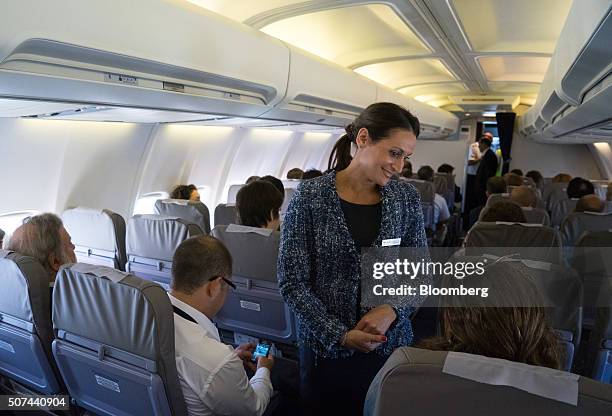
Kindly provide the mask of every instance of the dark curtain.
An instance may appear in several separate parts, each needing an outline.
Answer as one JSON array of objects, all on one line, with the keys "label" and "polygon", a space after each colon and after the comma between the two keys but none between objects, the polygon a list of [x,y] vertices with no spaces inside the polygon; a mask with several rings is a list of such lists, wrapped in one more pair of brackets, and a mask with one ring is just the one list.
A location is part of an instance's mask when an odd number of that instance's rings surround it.
[{"label": "dark curtain", "polygon": [[501,151],[503,162],[502,175],[508,172],[511,158],[511,148],[516,114],[512,112],[505,112],[503,113],[496,113],[496,118]]},{"label": "dark curtain", "polygon": [[476,131],[475,141],[477,141],[482,137],[483,133],[483,123],[481,122],[477,122]]}]

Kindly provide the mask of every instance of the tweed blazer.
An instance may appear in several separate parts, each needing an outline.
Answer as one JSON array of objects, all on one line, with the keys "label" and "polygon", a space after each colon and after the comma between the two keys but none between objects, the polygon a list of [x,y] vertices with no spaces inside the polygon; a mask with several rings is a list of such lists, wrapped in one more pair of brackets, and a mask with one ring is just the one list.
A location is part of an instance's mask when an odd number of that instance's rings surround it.
[{"label": "tweed blazer", "polygon": [[[347,226],[336,189],[336,175],[334,171],[320,177],[302,182],[295,193],[289,205],[282,228],[277,270],[280,292],[298,320],[298,338],[300,343],[311,348],[318,357],[335,358],[350,356],[353,352],[343,348],[339,344],[345,332],[353,328],[368,309],[357,304],[361,287],[361,273],[360,254]],[[379,248],[385,239],[401,238],[401,247],[426,247],[427,243],[419,194],[414,186],[401,180],[390,180],[381,190],[382,214],[380,232],[373,245]],[[375,351],[380,355],[389,355],[396,347],[408,345],[412,342],[413,334],[409,317],[414,308],[407,306],[396,308],[397,319],[386,334],[388,340]]]}]

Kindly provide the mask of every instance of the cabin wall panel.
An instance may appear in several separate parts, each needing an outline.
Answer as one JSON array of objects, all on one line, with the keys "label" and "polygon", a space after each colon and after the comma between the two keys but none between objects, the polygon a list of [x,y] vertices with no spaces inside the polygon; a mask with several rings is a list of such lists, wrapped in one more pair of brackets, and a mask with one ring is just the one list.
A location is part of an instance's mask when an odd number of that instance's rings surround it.
[{"label": "cabin wall panel", "polygon": [[46,120],[0,119],[0,129],[2,162],[0,168],[1,176],[12,180],[3,181],[1,192],[0,212],[27,209],[55,212],[59,214],[66,208],[78,205],[101,209],[107,208],[126,216],[129,212],[139,159],[145,147],[151,125],[124,123],[107,123],[72,121]]},{"label": "cabin wall panel", "polygon": [[279,177],[282,179],[286,178],[287,172],[291,169],[296,167],[304,170],[317,169],[324,172],[327,168],[328,158],[332,148],[339,135],[327,133],[309,132],[299,134],[296,137],[288,154]]},{"label": "cabin wall panel", "polygon": [[536,142],[515,134],[513,139],[511,157],[510,169],[520,168],[525,173],[530,170],[539,170],[544,177],[552,177],[561,172],[567,173],[573,176],[579,176],[591,179],[601,179],[601,174],[597,164],[587,145],[583,144],[545,144]]}]

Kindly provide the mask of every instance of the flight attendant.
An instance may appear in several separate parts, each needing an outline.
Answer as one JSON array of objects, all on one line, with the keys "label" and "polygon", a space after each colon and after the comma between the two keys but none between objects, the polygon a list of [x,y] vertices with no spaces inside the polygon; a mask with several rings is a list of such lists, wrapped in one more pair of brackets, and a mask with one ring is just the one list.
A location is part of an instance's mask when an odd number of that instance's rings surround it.
[{"label": "flight attendant", "polygon": [[[302,398],[313,414],[361,415],[368,385],[394,349],[412,343],[413,333],[409,317],[414,308],[408,307],[396,308],[386,304],[371,308],[362,306],[360,300],[360,248],[379,247],[390,241],[405,247],[426,247],[426,240],[419,194],[413,186],[395,178],[402,170],[405,161],[413,153],[420,128],[418,119],[403,107],[390,103],[375,103],[366,108],[346,129],[346,133],[336,142],[330,157],[330,172],[318,178],[303,182],[294,195],[288,209],[282,229],[278,266],[278,277],[281,293],[297,318],[300,349],[300,373]],[[357,153],[351,158],[351,149],[354,145]]]}]

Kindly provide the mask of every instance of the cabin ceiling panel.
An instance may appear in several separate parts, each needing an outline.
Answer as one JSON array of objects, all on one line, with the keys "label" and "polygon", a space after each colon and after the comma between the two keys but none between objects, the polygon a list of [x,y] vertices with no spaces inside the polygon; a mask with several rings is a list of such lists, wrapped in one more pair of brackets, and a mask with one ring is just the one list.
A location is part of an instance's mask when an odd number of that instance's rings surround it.
[{"label": "cabin ceiling panel", "polygon": [[547,70],[550,59],[549,57],[502,56],[482,56],[477,59],[488,81],[501,81],[525,83],[541,83]]},{"label": "cabin ceiling panel", "polygon": [[389,87],[393,89],[419,84],[442,82],[455,81],[456,79],[439,59],[413,59],[411,60],[401,60],[390,62],[385,62],[363,66],[355,69],[356,72],[364,76]]},{"label": "cabin ceiling panel", "polygon": [[537,95],[540,87],[540,83],[532,82],[534,83],[520,82],[497,81],[489,82],[489,86],[490,90],[496,93],[503,93],[514,94],[519,93],[523,96],[524,95],[530,95],[534,94]]},{"label": "cabin ceiling panel", "polygon": [[438,94],[453,95],[465,93],[469,90],[462,82],[445,82],[444,83],[424,84],[416,85],[398,89],[398,92],[413,97],[430,94]]},{"label": "cabin ceiling panel", "polygon": [[380,4],[373,4],[324,10],[292,17],[275,22],[262,28],[263,32],[329,60],[347,67],[363,62],[388,59],[399,56],[408,56],[430,54],[430,50],[391,7]]},{"label": "cabin ceiling panel", "polygon": [[367,77],[412,97],[433,96],[437,98],[425,102],[449,107],[440,95],[497,95],[501,94],[525,96],[537,93],[573,0],[388,0],[376,1],[354,0],[232,0],[187,0],[233,19],[241,21],[268,34],[323,58],[354,70]]},{"label": "cabin ceiling panel", "polygon": [[552,54],[558,38],[568,14],[572,0],[477,0],[452,0],[452,4],[472,46],[473,50],[483,52],[528,52]]},{"label": "cabin ceiling panel", "polygon": [[186,0],[186,1],[237,21],[242,22],[253,16],[270,10],[295,4],[301,3],[305,0]]}]

